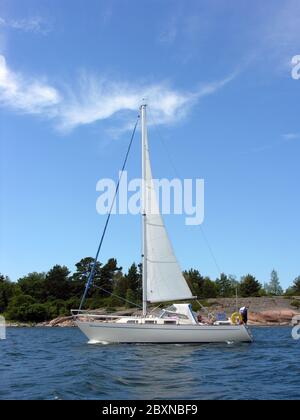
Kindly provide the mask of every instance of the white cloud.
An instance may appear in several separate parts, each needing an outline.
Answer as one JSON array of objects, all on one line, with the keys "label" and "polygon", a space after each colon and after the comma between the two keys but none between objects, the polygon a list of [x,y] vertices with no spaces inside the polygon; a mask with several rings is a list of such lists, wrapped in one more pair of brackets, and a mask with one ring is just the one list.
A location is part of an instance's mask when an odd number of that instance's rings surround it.
[{"label": "white cloud", "polygon": [[45,112],[48,108],[53,112],[54,108],[60,101],[60,96],[56,89],[46,84],[34,79],[26,78],[24,76],[17,74],[10,70],[6,63],[5,57],[0,54],[0,104],[26,113],[40,114]]},{"label": "white cloud", "polygon": [[[151,111],[151,115],[156,124],[171,124],[185,117],[190,108],[202,97],[213,94],[235,78],[235,74],[221,81],[202,85],[193,92],[181,91],[172,88],[166,83],[161,83],[149,85],[132,85],[123,83],[113,82],[86,75],[82,75],[79,88],[76,95],[72,92],[65,100],[59,112],[60,117],[60,129],[67,130],[81,125],[88,124],[101,120],[107,119],[122,111],[137,111],[143,100],[148,104]],[[126,129],[126,125],[122,125],[121,129]]]},{"label": "white cloud", "polygon": [[184,114],[188,106],[195,100],[195,94],[180,92],[170,88],[165,83],[149,85],[133,85],[105,80],[86,75],[81,77],[80,85],[76,93],[69,94],[60,110],[60,127],[63,129],[71,129],[77,126],[92,123],[101,120],[107,119],[122,111],[137,111],[144,98],[151,108],[152,115],[155,117],[157,123],[164,124],[171,123]]},{"label": "white cloud", "polygon": [[[122,112],[136,112],[144,99],[151,109],[151,115],[156,124],[172,124],[185,117],[192,106],[202,97],[213,94],[235,78],[235,74],[221,81],[202,85],[193,92],[181,91],[171,88],[167,83],[145,84],[132,84],[110,81],[82,73],[76,88],[67,88],[64,93],[44,82],[18,74],[10,70],[4,57],[0,55],[0,105],[26,113],[39,114],[54,120],[57,127],[63,131],[68,131],[82,125],[87,125],[116,116],[123,116]],[[116,130],[123,130],[128,129],[128,125],[124,124],[124,118],[117,122]]]}]

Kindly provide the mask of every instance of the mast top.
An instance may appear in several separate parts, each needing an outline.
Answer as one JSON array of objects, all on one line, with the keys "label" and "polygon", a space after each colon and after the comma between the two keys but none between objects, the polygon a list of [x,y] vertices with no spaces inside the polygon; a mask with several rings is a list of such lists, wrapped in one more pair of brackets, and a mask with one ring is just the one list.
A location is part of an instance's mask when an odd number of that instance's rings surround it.
[{"label": "mast top", "polygon": [[147,104],[145,98],[143,98],[142,101],[140,108],[140,109],[148,107],[147,106]]}]

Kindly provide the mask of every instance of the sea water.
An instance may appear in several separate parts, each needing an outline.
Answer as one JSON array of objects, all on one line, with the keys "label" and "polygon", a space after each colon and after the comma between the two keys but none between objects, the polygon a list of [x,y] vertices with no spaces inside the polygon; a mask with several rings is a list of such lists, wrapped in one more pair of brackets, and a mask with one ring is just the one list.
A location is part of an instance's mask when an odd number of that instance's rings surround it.
[{"label": "sea water", "polygon": [[252,344],[167,345],[88,345],[85,336],[76,328],[8,328],[6,340],[0,340],[0,399],[184,399],[300,399],[300,341],[293,340],[290,328],[256,328],[252,330],[256,341]]}]

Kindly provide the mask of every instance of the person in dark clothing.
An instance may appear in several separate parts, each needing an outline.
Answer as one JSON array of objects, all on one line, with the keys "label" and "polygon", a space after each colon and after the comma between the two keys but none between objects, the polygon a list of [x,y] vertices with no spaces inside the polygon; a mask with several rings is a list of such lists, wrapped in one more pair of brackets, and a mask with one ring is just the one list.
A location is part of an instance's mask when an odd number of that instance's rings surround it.
[{"label": "person in dark clothing", "polygon": [[249,307],[247,306],[245,306],[241,308],[240,311],[239,311],[242,317],[243,323],[247,325],[248,321],[248,313]]}]

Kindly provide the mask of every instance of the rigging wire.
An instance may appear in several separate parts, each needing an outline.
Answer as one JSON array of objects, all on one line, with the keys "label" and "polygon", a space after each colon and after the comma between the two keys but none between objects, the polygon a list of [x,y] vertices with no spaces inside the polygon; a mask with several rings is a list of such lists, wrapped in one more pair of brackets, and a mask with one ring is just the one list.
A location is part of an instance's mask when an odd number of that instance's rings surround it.
[{"label": "rigging wire", "polygon": [[138,308],[142,309],[142,306],[137,304],[133,302],[128,300],[128,299],[123,298],[120,296],[109,291],[108,291],[105,289],[99,286],[95,285],[94,286],[95,288],[103,291],[108,294],[117,298],[127,303],[129,303],[137,307]]},{"label": "rigging wire", "polygon": [[123,175],[128,159],[131,149],[136,131],[137,127],[140,117],[140,115],[138,115],[131,137],[125,158],[121,172],[119,178],[112,203],[108,214],[104,228],[99,245],[97,251],[92,268],[89,275],[83,295],[80,303],[79,310],[81,310],[87,295],[89,289],[93,281],[99,256],[108,226],[118,193],[120,185]]},{"label": "rigging wire", "polygon": [[[164,141],[158,126],[155,121],[152,113],[148,111],[148,114],[153,123],[153,126],[157,133],[160,141],[164,148],[166,152],[167,157],[176,177],[180,179],[182,179],[173,161],[172,156],[170,151],[167,147]],[[211,245],[209,241],[202,225],[199,225],[202,235],[210,254],[212,259],[219,274],[221,277],[222,271],[216,257]]]}]

